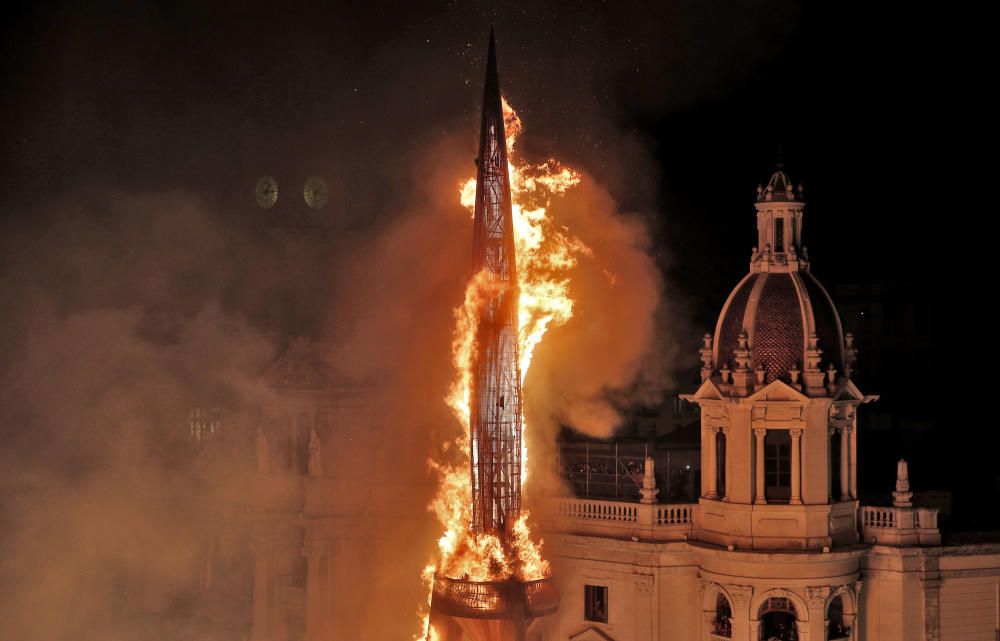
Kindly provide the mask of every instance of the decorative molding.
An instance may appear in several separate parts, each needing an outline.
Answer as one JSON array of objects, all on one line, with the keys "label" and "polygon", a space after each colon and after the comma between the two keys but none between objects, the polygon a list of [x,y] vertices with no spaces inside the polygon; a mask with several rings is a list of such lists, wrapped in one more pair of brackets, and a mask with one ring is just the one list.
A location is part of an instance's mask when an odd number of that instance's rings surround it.
[{"label": "decorative molding", "polygon": [[826,605],[827,599],[831,592],[830,586],[820,586],[818,587],[806,587],[807,602],[810,608],[824,610]]},{"label": "decorative molding", "polygon": [[726,586],[726,589],[736,603],[743,606],[753,595],[753,586],[735,585]]},{"label": "decorative molding", "polygon": [[569,637],[570,641],[614,641],[613,638],[599,628],[593,626]]},{"label": "decorative molding", "polygon": [[640,574],[633,574],[633,584],[637,592],[641,594],[651,594],[653,591],[655,583],[654,577],[652,575]]}]

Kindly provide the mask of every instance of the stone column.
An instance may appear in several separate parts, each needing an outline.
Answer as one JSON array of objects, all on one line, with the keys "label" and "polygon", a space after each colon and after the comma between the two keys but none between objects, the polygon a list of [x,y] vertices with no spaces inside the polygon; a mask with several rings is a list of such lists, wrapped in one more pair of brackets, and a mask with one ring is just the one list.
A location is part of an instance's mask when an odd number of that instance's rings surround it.
[{"label": "stone column", "polygon": [[802,429],[798,428],[793,428],[789,430],[791,441],[791,489],[790,504],[801,504],[801,466],[800,441],[802,433]]},{"label": "stone column", "polygon": [[[723,471],[725,482],[725,486],[724,491],[720,493],[720,500],[727,501],[728,497],[731,493],[732,483],[732,476],[730,470],[732,458],[731,453],[731,447],[729,441],[729,431],[727,427],[720,427],[719,429],[723,436],[726,451],[724,460]],[[716,456],[719,456],[717,451]]]},{"label": "stone column", "polygon": [[305,641],[323,641],[323,597],[324,587],[322,579],[322,563],[326,556],[326,545],[319,541],[307,541],[302,552],[307,559],[306,591],[305,596]]},{"label": "stone column", "polygon": [[845,428],[850,443],[848,461],[848,470],[850,499],[856,500],[858,495],[857,490],[857,452],[856,429],[856,425],[852,425]]},{"label": "stone column", "polygon": [[733,599],[732,608],[732,641],[755,641],[759,638],[758,623],[755,619],[756,613],[749,612],[749,602],[754,590],[749,586],[734,585],[726,587]]},{"label": "stone column", "polygon": [[707,482],[705,498],[712,499],[719,499],[717,488],[717,427],[709,427],[707,441],[708,441],[707,454],[707,469],[702,472],[706,475]]},{"label": "stone column", "polygon": [[269,604],[270,600],[269,587],[270,582],[269,577],[270,566],[269,559],[271,552],[271,542],[267,537],[255,536],[252,542],[252,548],[254,556],[254,577],[253,610],[251,636],[252,641],[268,641],[270,636],[268,628],[269,620]]},{"label": "stone column", "polygon": [[845,501],[850,500],[849,477],[850,472],[849,467],[849,459],[850,455],[849,444],[849,430],[845,428],[840,428],[840,500]]},{"label": "stone column", "polygon": [[756,442],[755,469],[755,498],[754,502],[757,504],[766,504],[764,480],[764,441],[767,430],[764,428],[753,428]]},{"label": "stone column", "polygon": [[[808,622],[799,622],[800,630],[807,627],[810,639],[817,639],[824,641],[828,638],[828,630],[829,622],[826,617],[826,602],[831,590],[828,586],[806,587],[808,614]],[[805,637],[800,633],[800,639]]]},{"label": "stone column", "polygon": [[324,636],[326,640],[344,638],[350,635],[341,636],[341,631],[336,628],[338,624],[342,625],[347,613],[343,611],[343,597],[346,597],[345,585],[342,584],[341,577],[343,573],[345,543],[343,539],[339,536],[328,541],[326,559],[326,594],[323,606],[328,614],[325,621],[324,630]]}]

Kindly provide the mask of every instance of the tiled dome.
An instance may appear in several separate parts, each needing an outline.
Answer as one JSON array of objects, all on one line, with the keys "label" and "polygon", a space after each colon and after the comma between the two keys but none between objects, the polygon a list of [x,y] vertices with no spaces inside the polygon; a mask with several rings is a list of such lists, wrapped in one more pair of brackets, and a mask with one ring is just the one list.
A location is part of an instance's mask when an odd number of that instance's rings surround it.
[{"label": "tiled dome", "polygon": [[722,311],[715,330],[713,364],[716,372],[724,366],[735,369],[734,351],[738,348],[739,333],[746,332],[750,354],[750,370],[763,365],[767,382],[778,379],[790,381],[789,369],[803,370],[810,334],[815,333],[822,353],[819,368],[824,372],[831,362],[839,373],[843,371],[843,334],[838,314],[828,294],[819,282],[807,271],[789,272],[749,273],[737,286],[730,295]]}]

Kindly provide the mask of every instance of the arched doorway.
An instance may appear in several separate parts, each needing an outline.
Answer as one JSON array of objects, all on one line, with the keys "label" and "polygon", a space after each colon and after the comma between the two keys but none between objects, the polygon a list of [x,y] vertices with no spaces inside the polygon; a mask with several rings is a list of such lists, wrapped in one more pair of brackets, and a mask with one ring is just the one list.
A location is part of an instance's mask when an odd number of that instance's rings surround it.
[{"label": "arched doorway", "polygon": [[759,611],[760,627],[759,641],[799,641],[796,610],[790,599],[783,597],[771,597],[763,602]]}]

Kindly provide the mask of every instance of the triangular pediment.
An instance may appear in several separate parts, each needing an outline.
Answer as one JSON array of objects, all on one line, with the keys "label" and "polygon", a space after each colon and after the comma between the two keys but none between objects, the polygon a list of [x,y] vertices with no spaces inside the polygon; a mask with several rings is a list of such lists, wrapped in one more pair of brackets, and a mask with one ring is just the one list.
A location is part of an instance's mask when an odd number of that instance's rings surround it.
[{"label": "triangular pediment", "polygon": [[281,389],[318,390],[328,388],[329,382],[322,369],[321,363],[306,341],[295,341],[290,348],[271,363],[264,371],[262,375],[262,380],[269,388]]},{"label": "triangular pediment", "polygon": [[852,380],[847,379],[842,382],[833,395],[832,401],[846,401],[853,400],[865,403],[879,400],[879,395],[866,395],[862,393]]},{"label": "triangular pediment", "polygon": [[683,400],[696,403],[705,400],[724,400],[725,396],[714,381],[715,380],[709,379],[704,381],[694,394],[682,394],[677,396]]},{"label": "triangular pediment", "polygon": [[756,401],[791,401],[806,402],[810,399],[800,391],[793,388],[790,385],[779,379],[772,382],[761,389],[755,392],[746,399],[751,402]]},{"label": "triangular pediment", "polygon": [[612,637],[600,629],[595,627],[592,627],[569,637],[570,641],[615,641]]}]

